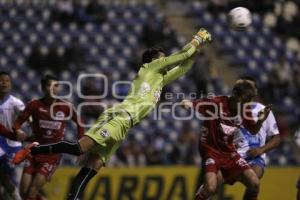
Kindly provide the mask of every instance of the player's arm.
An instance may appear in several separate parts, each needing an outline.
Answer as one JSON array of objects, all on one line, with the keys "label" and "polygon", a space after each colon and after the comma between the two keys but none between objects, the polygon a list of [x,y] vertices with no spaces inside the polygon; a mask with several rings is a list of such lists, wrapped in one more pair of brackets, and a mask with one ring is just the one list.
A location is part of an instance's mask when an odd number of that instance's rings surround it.
[{"label": "player's arm", "polygon": [[18,116],[25,108],[25,105],[24,104],[21,100],[17,100],[15,103],[15,111]]},{"label": "player's arm", "polygon": [[33,102],[29,102],[31,103],[28,103],[23,111],[22,111],[14,122],[12,127],[14,132],[18,135],[23,135],[25,134],[24,131],[21,130],[21,127],[24,122],[29,120],[29,117],[32,115],[34,107],[34,103]]},{"label": "player's arm", "polygon": [[157,59],[154,60],[150,63],[144,65],[148,65],[148,68],[154,71],[156,71],[160,72],[164,69],[172,65],[173,65],[177,64],[185,60],[190,57],[195,53],[197,49],[194,45],[190,44],[189,43],[185,49],[183,49],[179,54],[179,52],[170,56]]},{"label": "player's arm", "polygon": [[267,136],[270,137],[270,138],[265,145],[264,144],[263,150],[265,153],[275,148],[279,145],[281,141],[280,134],[276,120],[272,111],[271,110],[266,121],[267,125]]},{"label": "player's arm", "polygon": [[13,132],[11,131],[2,124],[0,122],[0,135],[12,140],[17,140],[17,135]]},{"label": "player's arm", "polygon": [[250,149],[248,152],[249,155],[253,157],[255,157],[264,153],[266,153],[275,148],[280,144],[281,140],[279,133],[279,130],[274,116],[272,112],[270,112],[270,113],[266,121],[265,121],[267,128],[267,136],[271,137],[270,138],[266,143],[266,144],[258,148]]},{"label": "player's arm", "polygon": [[17,130],[20,129],[23,123],[28,120],[31,115],[32,111],[32,109],[33,105],[30,103],[25,107],[24,111],[22,111],[14,122],[13,125],[13,130]]},{"label": "player's arm", "polygon": [[217,105],[209,99],[205,98],[203,99],[199,99],[191,100],[185,99],[181,101],[181,105],[186,109],[190,109],[192,108],[194,109],[200,113],[210,116],[214,116],[215,118],[215,112],[217,109]]},{"label": "player's arm", "polygon": [[278,135],[275,135],[271,137],[265,145],[261,147],[263,151],[263,153],[266,153],[275,148],[279,145],[281,141],[279,133]]},{"label": "player's arm", "polygon": [[192,57],[182,62],[180,65],[173,68],[171,70],[167,71],[166,75],[164,75],[164,85],[166,85],[182,76],[189,71],[192,67],[194,63],[194,58]]},{"label": "player's arm", "polygon": [[272,136],[270,140],[263,146],[257,148],[253,148],[248,151],[247,154],[252,157],[254,157],[264,154],[262,153],[266,153],[275,148],[280,144],[281,140],[280,135],[275,135],[273,136]]},{"label": "player's arm", "polygon": [[181,101],[181,105],[186,109],[190,109],[193,108],[193,104],[191,100],[185,99]]},{"label": "player's arm", "polygon": [[84,128],[80,125],[82,124],[81,122],[80,115],[79,117],[74,107],[72,105],[72,116],[71,120],[76,124],[77,128],[77,138],[80,139],[84,134]]},{"label": "player's arm", "polygon": [[167,57],[160,58],[155,60],[148,64],[145,64],[151,69],[155,71],[161,71],[166,68],[172,65],[177,64],[189,58],[194,54],[196,53],[198,47],[206,42],[207,42],[211,41],[211,37],[210,33],[206,30],[204,29],[200,29],[198,33],[195,35],[193,40],[189,43],[180,51]]},{"label": "player's arm", "polygon": [[[5,127],[4,125],[0,123],[0,135],[12,140],[18,141],[19,140],[23,141],[24,137],[23,133],[21,134],[17,134],[14,132]],[[20,112],[24,110],[25,106],[23,102],[20,100],[16,100],[14,103],[14,112],[17,114],[15,115],[19,115]]]},{"label": "player's arm", "polygon": [[194,108],[200,103],[204,101],[202,99],[188,100],[190,99],[185,99],[181,101],[181,105],[186,109]]}]

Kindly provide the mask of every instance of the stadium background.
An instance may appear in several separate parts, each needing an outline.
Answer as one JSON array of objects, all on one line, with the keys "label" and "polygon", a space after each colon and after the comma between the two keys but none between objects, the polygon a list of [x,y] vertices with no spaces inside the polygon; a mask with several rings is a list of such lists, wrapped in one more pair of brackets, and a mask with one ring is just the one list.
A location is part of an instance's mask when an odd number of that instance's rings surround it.
[{"label": "stadium background", "polygon": [[[169,53],[176,51],[187,42],[198,28],[203,26],[213,33],[214,42],[203,50],[191,72],[166,88],[162,96],[162,102],[177,102],[181,100],[174,96],[167,98],[169,93],[184,93],[188,98],[190,93],[196,93],[200,96],[210,93],[219,94],[229,94],[232,83],[241,75],[249,75],[255,77],[258,83],[260,102],[273,104],[273,109],[281,131],[282,139],[281,146],[267,155],[268,167],[262,183],[262,200],[295,199],[296,181],[300,173],[299,165],[300,161],[299,152],[294,135],[299,130],[300,102],[299,30],[300,20],[299,1],[271,1],[265,0],[257,1],[220,0],[204,1],[146,1],[87,1],[51,0],[47,1],[31,0],[8,1],[0,0],[0,69],[10,71],[14,83],[13,94],[19,97],[25,102],[40,96],[39,81],[43,74],[50,72],[56,75],[62,80],[76,85],[78,76],[84,73],[102,73],[108,76],[109,92],[107,97],[92,100],[110,105],[122,99],[115,99],[110,88],[116,80],[132,80],[139,65],[141,52],[146,48],[155,45],[161,46]],[[151,116],[131,130],[128,138],[113,157],[107,168],[89,186],[85,199],[191,199],[195,189],[201,160],[197,148],[197,137],[202,124],[197,120],[175,121],[169,113],[163,113],[163,119],[158,121]],[[49,199],[63,199],[70,180],[77,170],[75,157],[65,155],[62,166],[54,176],[52,182],[44,189]],[[234,32],[229,29],[226,20],[226,12],[239,4],[249,8],[253,15],[253,25],[245,32]],[[82,94],[87,95],[97,95],[104,90],[102,82],[92,77],[83,81]],[[92,123],[102,110],[96,106],[86,106],[82,109],[84,121]],[[240,199],[241,186],[226,187],[222,199]],[[92,101],[78,97],[78,91],[73,90],[69,99],[76,105]],[[135,195],[115,197],[122,188],[131,184]],[[74,127],[69,125],[65,138],[73,141],[76,137]],[[120,84],[115,90],[118,95],[126,95],[129,86]],[[179,108],[176,111],[177,116],[187,116],[187,112]],[[95,189],[98,183],[101,186],[96,196]],[[156,196],[160,191],[163,196]],[[111,196],[103,196],[109,192]],[[65,87],[65,94],[69,93]]]}]

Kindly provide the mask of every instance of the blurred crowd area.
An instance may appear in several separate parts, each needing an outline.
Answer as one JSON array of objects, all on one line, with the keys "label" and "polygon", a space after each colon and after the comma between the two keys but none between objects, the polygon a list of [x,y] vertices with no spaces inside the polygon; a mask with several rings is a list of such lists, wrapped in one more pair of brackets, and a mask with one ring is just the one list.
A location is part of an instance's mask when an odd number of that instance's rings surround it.
[{"label": "blurred crowd area", "polygon": [[[300,94],[300,86],[299,82],[300,74],[300,47],[299,45],[300,33],[298,25],[300,13],[299,11],[300,1],[268,1],[270,0],[255,1],[221,0],[203,1],[192,1],[187,16],[193,18],[199,26],[209,27],[215,37],[215,43],[219,54],[228,60],[230,66],[239,74],[255,77],[259,90],[259,100],[265,104],[273,104],[273,110],[280,128],[283,142],[279,148],[288,155],[289,149],[286,145],[290,146],[296,154],[299,154],[299,148],[295,144],[295,132],[299,134],[300,106],[299,102]],[[251,11],[252,17],[252,25],[247,31],[238,33],[229,29],[227,21],[227,14],[232,8],[242,6],[246,7]],[[278,154],[270,152],[269,158]],[[299,161],[299,155],[295,159]]]},{"label": "blurred crowd area", "polygon": [[[299,154],[299,148],[295,144],[295,132],[299,134],[300,108],[300,86],[299,82],[300,78],[300,48],[299,44],[300,34],[299,28],[300,6],[300,1],[275,1],[265,0],[259,1],[221,0],[201,1],[192,1],[187,17],[192,17],[201,26],[209,27],[215,37],[215,43],[218,50],[219,54],[227,59],[234,70],[241,75],[250,75],[256,79],[259,90],[259,100],[265,104],[273,104],[273,110],[282,133],[283,143],[280,147],[284,151],[289,152],[284,144],[286,141],[289,146],[293,147],[294,151]],[[238,6],[243,6],[248,8],[252,14],[252,26],[245,32],[237,33],[229,29],[226,17],[229,10]],[[271,151],[270,157],[274,154]],[[299,155],[295,160],[299,160]]]},{"label": "blurred crowd area", "polygon": [[[63,0],[35,1],[31,0],[7,1],[1,0],[0,5],[0,68],[11,72],[14,84],[13,93],[18,96],[26,102],[41,95],[39,91],[39,80],[44,73],[54,73],[60,80],[69,81],[75,86],[78,85],[78,75],[85,73],[91,74],[102,73],[108,78],[108,94],[105,98],[87,99],[78,97],[78,88],[74,87],[70,100],[77,106],[83,103],[104,103],[110,106],[121,101],[128,91],[128,85],[119,85],[114,92],[120,97],[116,99],[112,91],[113,84],[117,81],[133,80],[141,64],[141,54],[147,47],[160,46],[169,54],[178,50],[189,40],[174,30],[168,19],[155,3],[151,1],[145,1],[141,4],[130,0],[126,5],[117,1],[113,3],[103,0],[89,0],[77,1]],[[268,60],[262,55],[256,64],[267,62],[272,66],[270,71],[257,72],[249,71],[249,74],[257,78],[262,101],[268,103],[277,103],[275,113],[283,135],[291,135],[299,121],[299,64],[297,49],[293,46],[293,50],[287,43],[290,37],[296,37],[297,32],[282,31],[280,20],[285,20],[290,9],[285,9],[286,3],[270,1],[244,1],[250,9],[254,11],[258,26],[269,31],[274,39],[278,39],[283,46],[275,52],[275,58]],[[169,165],[173,164],[184,165],[200,165],[201,159],[198,152],[198,140],[202,122],[196,119],[188,120],[174,120],[170,113],[162,113],[162,120],[156,120],[152,115],[130,131],[128,138],[121,146],[111,160],[110,165],[117,166],[124,166]],[[204,52],[200,52],[194,67],[186,76],[174,82],[163,91],[161,102],[177,103],[183,98],[189,98],[191,93],[201,98],[209,93],[218,94],[230,94],[230,89],[225,84],[209,57]],[[206,27],[216,35],[216,50],[223,55],[235,55],[235,51],[223,49],[224,45],[219,41],[229,41],[233,44],[229,28],[225,26],[224,18],[229,8],[242,3],[241,1],[214,0],[216,1],[180,1],[188,7],[186,15],[200,20],[198,25]],[[272,152],[268,158],[268,163],[274,165],[297,165],[300,161],[292,144],[292,139],[288,138],[283,141],[280,147]],[[91,77],[81,82],[81,94],[86,95],[99,95],[105,90],[103,80]],[[85,122],[92,124],[104,109],[95,105],[82,107],[82,116]],[[66,139],[73,141],[76,137],[74,126],[68,125],[66,132]],[[297,23],[298,8],[297,3],[291,3],[297,11],[292,14],[291,23]],[[181,118],[189,114],[179,107],[175,109],[175,114]],[[75,165],[75,157],[65,156],[64,164]],[[252,35],[246,35],[238,39],[251,40]],[[265,52],[274,51],[272,46],[265,46]],[[252,65],[249,58],[243,58],[242,61]],[[270,15],[278,20],[270,24]],[[68,88],[64,88],[62,94],[68,94]],[[179,97],[174,94],[178,93],[183,94]],[[256,50],[256,46],[248,51]],[[241,71],[248,73],[246,68]],[[282,8],[277,12],[278,6]]]}]

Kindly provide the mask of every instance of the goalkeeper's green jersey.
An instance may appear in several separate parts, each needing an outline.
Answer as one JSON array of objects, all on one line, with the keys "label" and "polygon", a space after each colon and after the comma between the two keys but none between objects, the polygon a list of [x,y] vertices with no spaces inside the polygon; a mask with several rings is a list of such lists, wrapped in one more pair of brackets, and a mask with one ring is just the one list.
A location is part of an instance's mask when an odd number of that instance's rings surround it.
[{"label": "goalkeeper's green jersey", "polygon": [[[195,53],[196,49],[193,45],[189,44],[187,46],[177,53],[167,57],[163,57],[155,60],[150,63],[143,64],[140,69],[135,79],[132,84],[128,95],[125,99],[119,106],[123,109],[130,113],[133,123],[133,125],[139,122],[152,111],[158,101],[159,101],[162,89],[166,85],[172,81],[180,77],[188,71],[192,67],[194,60],[190,57]],[[175,64],[179,64],[179,65],[169,70],[168,69],[169,67]]]},{"label": "goalkeeper's green jersey", "polygon": [[[100,116],[97,120],[96,124],[84,134],[93,139],[99,145],[95,146],[91,152],[99,155],[99,156],[104,164],[120,145],[127,135],[130,127],[139,122],[152,111],[160,97],[161,91],[164,86],[183,75],[192,67],[193,61],[192,55],[195,53],[196,49],[193,45],[187,45],[184,49],[177,53],[168,57],[157,59],[142,66],[132,84],[129,94],[122,103],[107,110],[103,113]],[[175,64],[180,64],[170,70],[167,69]],[[130,120],[128,117],[130,114]]]}]

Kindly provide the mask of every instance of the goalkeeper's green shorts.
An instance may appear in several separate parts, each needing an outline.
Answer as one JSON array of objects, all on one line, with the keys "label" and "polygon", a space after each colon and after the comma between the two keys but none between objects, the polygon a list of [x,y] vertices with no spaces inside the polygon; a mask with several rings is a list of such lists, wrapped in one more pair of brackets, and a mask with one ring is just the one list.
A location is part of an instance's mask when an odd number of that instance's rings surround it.
[{"label": "goalkeeper's green shorts", "polygon": [[132,125],[132,119],[130,115],[127,111],[123,109],[118,109],[112,108],[103,112],[97,120],[96,123],[84,134],[94,140],[98,145],[93,148],[89,153],[96,154],[99,156],[104,164],[109,160],[112,155],[124,140],[128,134],[129,129]]}]

